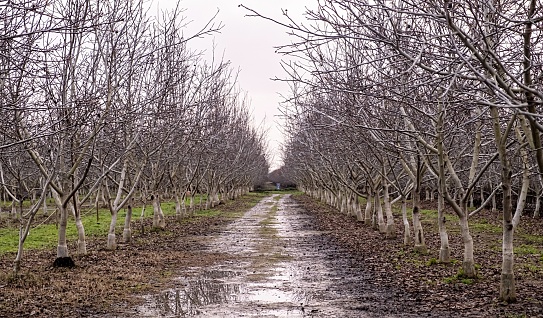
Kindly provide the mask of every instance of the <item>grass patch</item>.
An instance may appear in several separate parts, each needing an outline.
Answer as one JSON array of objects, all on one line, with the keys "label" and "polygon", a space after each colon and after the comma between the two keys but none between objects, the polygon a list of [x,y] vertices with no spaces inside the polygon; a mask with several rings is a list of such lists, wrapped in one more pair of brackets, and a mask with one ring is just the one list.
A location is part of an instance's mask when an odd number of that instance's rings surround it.
[{"label": "grass patch", "polygon": [[531,245],[530,245],[523,244],[516,247],[514,247],[514,253],[518,255],[527,255],[540,254],[541,251],[538,248]]},{"label": "grass patch", "polygon": [[427,262],[427,266],[437,265],[440,262],[435,258],[430,258]]},{"label": "grass patch", "polygon": [[473,284],[475,281],[474,279],[465,277],[464,272],[460,269],[457,274],[453,275],[454,276],[445,277],[443,280],[445,283],[450,284],[460,283],[464,284],[469,285]]},{"label": "grass patch", "polygon": [[[57,223],[39,224],[40,219],[38,219],[35,226],[31,229],[24,245],[25,250],[44,249],[53,248],[57,245],[58,235]],[[99,209],[97,213],[95,208],[83,208],[81,212],[82,216],[82,220],[85,230],[86,237],[90,238],[92,237],[107,236],[111,219],[111,215],[108,209]],[[18,228],[12,227],[8,228],[0,228],[0,254],[12,253],[17,251],[18,239],[19,232]],[[220,205],[213,209],[199,211],[195,211],[194,217],[213,217],[223,214],[228,217],[241,217],[244,212],[239,209],[234,210],[230,210],[226,212],[222,211],[224,205]],[[68,222],[66,234],[68,241],[76,241],[78,234],[71,213],[68,218]],[[252,207],[268,195],[259,193],[250,193],[245,197],[250,199],[245,201],[247,209]],[[161,202],[161,207],[165,216],[175,216],[175,201]],[[118,215],[116,226],[116,232],[119,236],[122,232],[126,215],[126,209],[122,209]],[[132,222],[137,224],[141,218],[142,206],[134,206],[133,211]],[[153,214],[153,207],[149,204],[145,206],[144,217],[149,219]],[[194,202],[197,208],[200,198],[196,196]],[[191,218],[184,218],[183,222],[191,223]],[[55,221],[54,214],[49,221]],[[205,194],[201,198],[205,202]],[[189,199],[186,201],[188,209]]]},{"label": "grass patch", "polygon": [[538,235],[534,235],[530,234],[519,233],[518,236],[520,238],[526,242],[526,244],[530,244],[543,245],[543,236]]},{"label": "grass patch", "polygon": [[525,268],[529,271],[535,274],[539,274],[543,273],[543,268],[534,264],[525,264]]},{"label": "grass patch", "polygon": [[502,233],[502,229],[501,226],[499,226],[488,223],[488,221],[484,219],[480,219],[475,222],[470,223],[470,229],[474,232],[484,232],[498,234]]}]

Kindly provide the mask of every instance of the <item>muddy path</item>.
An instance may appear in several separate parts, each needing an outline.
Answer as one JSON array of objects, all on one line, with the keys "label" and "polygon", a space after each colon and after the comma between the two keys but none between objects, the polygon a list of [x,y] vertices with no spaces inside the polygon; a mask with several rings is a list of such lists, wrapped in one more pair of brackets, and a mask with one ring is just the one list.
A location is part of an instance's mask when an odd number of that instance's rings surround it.
[{"label": "muddy path", "polygon": [[[132,314],[141,317],[393,317],[420,316],[420,314],[410,314],[417,297],[387,288],[380,287],[371,274],[364,271],[363,261],[353,257],[332,243],[325,232],[315,230],[310,214],[304,213],[299,204],[288,195],[274,195],[264,199],[242,217],[229,225],[225,230],[211,237],[206,237],[205,252],[216,253],[228,253],[231,257],[226,261],[207,267],[189,268],[184,275],[176,278],[175,287],[157,294],[145,296],[144,304],[136,308]],[[424,316],[438,316],[436,312]],[[441,317],[450,315],[441,312]]]}]

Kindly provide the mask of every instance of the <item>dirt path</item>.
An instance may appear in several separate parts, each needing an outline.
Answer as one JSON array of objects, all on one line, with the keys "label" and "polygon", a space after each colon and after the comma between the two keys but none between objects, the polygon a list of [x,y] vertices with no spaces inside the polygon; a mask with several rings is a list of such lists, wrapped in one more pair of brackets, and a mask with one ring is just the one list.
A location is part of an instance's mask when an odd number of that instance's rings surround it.
[{"label": "dirt path", "polygon": [[178,278],[178,288],[147,296],[145,304],[137,308],[136,316],[145,317],[304,317],[406,317],[408,296],[387,290],[380,290],[369,275],[365,275],[360,263],[329,242],[325,233],[313,230],[312,220],[289,195],[274,195],[263,200],[220,234],[208,239],[207,248],[209,252],[225,252],[233,256],[232,260],[206,268],[192,268],[182,277]]}]

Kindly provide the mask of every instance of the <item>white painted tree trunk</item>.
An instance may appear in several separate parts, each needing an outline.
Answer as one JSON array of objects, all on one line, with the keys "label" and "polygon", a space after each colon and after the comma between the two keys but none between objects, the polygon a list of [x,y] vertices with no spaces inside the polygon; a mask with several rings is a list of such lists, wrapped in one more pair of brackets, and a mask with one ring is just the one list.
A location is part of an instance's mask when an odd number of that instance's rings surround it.
[{"label": "white painted tree trunk", "polygon": [[141,210],[140,217],[140,231],[142,235],[145,233],[145,226],[144,222],[145,218],[145,212],[146,204],[144,200]]},{"label": "white painted tree trunk", "polygon": [[78,207],[74,207],[74,205],[70,204],[71,209],[75,219],[75,223],[78,234],[77,249],[77,253],[80,255],[85,255],[87,254],[86,243],[86,236],[84,226],[82,220],[80,211]]},{"label": "white painted tree trunk", "polygon": [[411,235],[410,226],[407,216],[407,201],[405,197],[402,197],[402,203],[401,207],[402,213],[402,219],[404,227],[404,245],[410,245],[412,241]]},{"label": "white painted tree trunk", "polygon": [[448,235],[445,224],[446,222],[444,211],[445,207],[443,195],[438,197],[438,227],[440,238],[440,246],[439,261],[445,263],[450,263],[450,255]]},{"label": "white painted tree trunk", "polygon": [[116,209],[112,211],[111,220],[108,232],[107,240],[106,249],[111,250],[115,250],[116,248],[116,237],[115,230],[117,219],[118,213]]},{"label": "white painted tree trunk", "polygon": [[[502,254],[502,268],[500,280],[500,300],[507,302],[516,302],[516,290],[514,272],[514,252],[513,247],[514,231],[519,223],[526,203],[526,199],[530,186],[530,163],[526,149],[521,148],[520,153],[523,160],[523,164],[522,185],[521,190],[518,196],[516,209],[514,215],[512,210],[511,185],[511,173],[510,162],[506,155],[506,148],[502,144],[500,148],[502,165],[502,179],[503,201],[503,231]],[[517,127],[517,138],[519,141],[524,138]]]},{"label": "white painted tree trunk", "polygon": [[375,198],[376,202],[377,214],[377,219],[378,229],[381,234],[385,234],[386,232],[386,224],[384,220],[383,210],[382,203],[379,196],[376,196]]},{"label": "white painted tree trunk", "polygon": [[364,222],[367,226],[371,225],[373,206],[373,197],[371,193],[368,193],[366,205],[364,215]]},{"label": "white painted tree trunk", "polygon": [[389,192],[389,186],[388,182],[385,181],[384,188],[384,207],[386,218],[386,225],[385,230],[386,238],[391,239],[397,238],[396,237],[396,231],[392,209]]},{"label": "white painted tree trunk", "polygon": [[182,220],[183,214],[182,215],[181,200],[182,200],[179,195],[176,195],[175,198],[176,202],[175,207],[175,213],[176,219],[179,223]]},{"label": "white painted tree trunk", "polygon": [[420,221],[420,204],[419,193],[413,193],[413,205],[412,216],[414,232],[414,239],[415,243],[414,246],[414,250],[420,253],[427,253],[427,248],[425,244],[424,234],[421,222]]},{"label": "white painted tree trunk", "polygon": [[203,209],[208,210],[210,207],[210,201],[212,201],[212,195],[209,193],[207,193],[206,198],[205,204],[205,208]]},{"label": "white painted tree trunk", "polygon": [[341,191],[338,191],[339,200],[338,201],[338,207],[341,213],[346,213],[346,198],[344,192],[340,190]]},{"label": "white painted tree trunk", "polygon": [[65,207],[61,205],[58,206],[59,214],[58,238],[57,251],[57,258],[69,257],[66,237],[67,223],[67,212]]},{"label": "white painted tree trunk", "polygon": [[183,217],[185,217],[187,215],[186,198],[187,197],[183,196],[181,202],[181,212]]},{"label": "white painted tree trunk", "polygon": [[123,231],[123,242],[126,243],[130,243],[132,240],[131,222],[132,214],[132,206],[128,204],[127,208],[127,212],[125,218],[124,226]]},{"label": "white painted tree trunk", "polygon": [[17,211],[18,209],[17,204],[15,200],[12,200],[11,208],[10,219],[12,220],[16,220],[17,218],[18,213]]},{"label": "white painted tree trunk", "polygon": [[357,220],[357,221],[362,222],[364,222],[364,215],[362,212],[362,210],[358,195],[356,193],[355,196],[355,202],[354,200],[355,207],[354,207],[356,212]]},{"label": "white painted tree trunk", "polygon": [[469,231],[467,216],[467,211],[465,211],[463,216],[460,216],[459,220],[461,231],[462,240],[464,245],[464,250],[463,263],[462,265],[464,276],[470,278],[475,278],[476,274],[474,258],[474,252],[473,239]]},{"label": "white painted tree trunk", "polygon": [[163,212],[161,208],[159,199],[158,195],[153,195],[152,199],[153,211],[153,228],[157,228],[164,229],[165,227],[165,221]]},{"label": "white painted tree trunk", "polygon": [[44,199],[43,202],[43,207],[42,212],[43,210],[43,215],[47,216],[48,214],[48,212],[47,199]]}]

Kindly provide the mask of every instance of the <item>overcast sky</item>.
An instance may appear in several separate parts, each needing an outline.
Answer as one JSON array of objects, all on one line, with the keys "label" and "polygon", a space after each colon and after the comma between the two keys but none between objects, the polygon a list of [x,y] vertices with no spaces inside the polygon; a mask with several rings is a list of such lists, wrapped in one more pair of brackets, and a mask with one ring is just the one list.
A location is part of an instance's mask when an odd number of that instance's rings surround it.
[{"label": "overcast sky", "polygon": [[[288,9],[289,16],[298,17],[298,21],[303,18],[304,8],[313,6],[317,0],[181,0],[181,6],[187,10],[183,13],[191,23],[187,30],[200,28],[219,10],[217,19],[225,24],[220,34],[202,39],[195,39],[189,46],[193,48],[211,50],[214,40],[216,45],[216,53],[224,54],[225,60],[230,60],[233,68],[240,70],[238,81],[241,89],[248,93],[256,124],[263,122],[269,130],[268,135],[269,147],[273,154],[272,168],[277,168],[280,163],[279,145],[282,141],[282,136],[279,128],[278,105],[281,100],[280,94],[288,95],[288,86],[284,83],[270,80],[276,77],[284,77],[283,70],[280,66],[281,56],[275,53],[274,46],[291,43],[290,37],[286,34],[287,30],[271,22],[262,19],[244,16],[248,13],[244,8],[237,7],[240,3],[257,11],[264,15],[281,19],[281,9]],[[176,0],[154,0],[162,8],[175,7]]]}]

